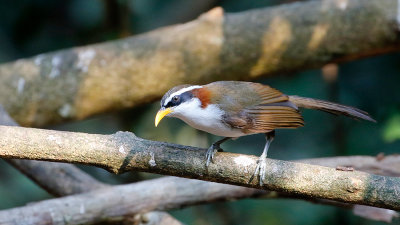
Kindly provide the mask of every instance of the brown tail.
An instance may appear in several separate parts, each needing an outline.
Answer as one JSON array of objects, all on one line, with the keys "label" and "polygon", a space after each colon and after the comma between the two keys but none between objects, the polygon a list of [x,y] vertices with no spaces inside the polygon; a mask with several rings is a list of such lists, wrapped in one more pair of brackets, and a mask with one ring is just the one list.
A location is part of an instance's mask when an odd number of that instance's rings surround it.
[{"label": "brown tail", "polygon": [[352,107],[326,101],[309,98],[302,97],[296,96],[289,96],[289,100],[299,107],[311,109],[315,109],[319,110],[338,115],[343,115],[356,119],[362,119],[374,122],[376,122],[368,113],[359,109]]}]

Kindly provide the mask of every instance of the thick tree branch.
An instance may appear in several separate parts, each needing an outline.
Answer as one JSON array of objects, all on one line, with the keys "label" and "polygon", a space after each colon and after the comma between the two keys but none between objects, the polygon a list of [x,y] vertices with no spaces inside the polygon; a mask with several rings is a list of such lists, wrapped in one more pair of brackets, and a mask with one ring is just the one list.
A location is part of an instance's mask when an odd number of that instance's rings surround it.
[{"label": "thick tree branch", "polygon": [[[110,186],[95,179],[86,173],[72,165],[63,163],[48,162],[31,160],[7,159],[6,161],[22,172],[40,186],[50,193],[56,196],[63,196],[82,193],[102,188]],[[138,214],[134,216],[131,215],[132,220],[137,221],[147,220],[147,224],[160,224],[177,225],[181,223],[165,212],[150,212],[145,214]],[[0,104],[0,125],[19,126],[8,114]],[[121,220],[127,218],[118,218]],[[129,215],[123,215],[128,217]]]},{"label": "thick tree branch", "polygon": [[[100,188],[106,187],[107,185],[100,182],[74,166],[69,164],[46,162],[30,160],[25,160],[7,159],[6,161],[12,165],[30,178],[47,191],[56,196],[62,196],[90,191]],[[15,126],[19,126],[8,114],[0,104],[0,125]]]},{"label": "thick tree branch", "polygon": [[[60,196],[85,192],[100,187],[100,188],[105,186],[71,165],[59,163],[44,162],[29,160],[17,160],[9,159],[8,161],[32,178],[36,182],[50,192]],[[378,159],[371,157],[343,157],[319,159],[309,159],[304,162],[310,162],[314,164],[335,167],[339,165],[345,165],[354,167],[355,169],[366,170],[373,169],[383,175],[386,173],[393,174],[399,174],[400,170],[396,165],[399,165],[400,157],[395,157],[394,156]],[[282,194],[259,191],[243,187],[243,192],[236,192],[237,189],[228,185],[222,185],[215,183],[210,183],[209,187],[217,192],[226,194],[218,198],[232,198],[264,196],[263,198],[290,197],[290,196],[282,196]],[[169,224],[173,223],[177,224],[179,223],[166,213],[159,212],[149,213],[135,215],[143,215],[139,218],[136,216],[131,218],[135,221],[146,221],[151,224]],[[396,215],[393,211],[374,208],[373,214],[370,207],[367,212],[363,207],[357,206],[355,212],[360,216],[371,218],[371,215],[375,215],[374,219],[389,221]],[[0,123],[8,125],[17,125],[0,106]],[[190,185],[196,185],[189,180],[182,179],[178,180],[185,186],[188,191],[197,188]],[[115,217],[110,218],[105,215],[101,218],[105,218],[117,221],[130,216],[124,211]],[[194,198],[185,200],[194,204],[199,204],[199,202],[204,202],[211,201],[211,199],[203,199],[191,196]],[[127,202],[133,203],[138,201],[136,192],[135,195],[127,195]],[[311,201],[324,204],[332,204],[337,205],[337,202],[319,200],[317,199],[311,199]],[[13,218],[18,217],[8,211],[2,211],[3,215],[11,216]],[[340,207],[353,207],[349,204],[341,204]],[[162,185],[164,179],[156,181]],[[29,207],[23,209],[30,211]],[[170,196],[173,200],[176,196]],[[93,210],[89,208],[88,211],[92,212]],[[130,187],[135,186],[133,183]],[[165,196],[169,196],[166,192]],[[32,221],[34,219],[26,219]],[[231,193],[232,188],[234,193]],[[71,216],[76,218],[76,215]],[[380,217],[376,218],[377,214]]]},{"label": "thick tree branch", "polygon": [[[0,211],[0,224],[15,224],[14,218],[21,222],[21,215],[24,215],[24,222],[31,224],[42,224],[50,222],[54,224],[74,224],[100,222],[104,222],[105,218],[111,220],[125,216],[144,212],[152,210],[165,210],[179,208],[189,205],[205,203],[221,200],[228,200],[252,197],[272,198],[283,197],[298,197],[283,193],[270,192],[261,190],[230,185],[215,183],[172,177],[166,177],[133,184],[116,186],[85,194],[45,201],[9,210]],[[356,158],[345,159],[352,165],[354,164],[363,165],[363,161],[367,165],[375,158],[371,157],[365,157],[359,162],[352,161]],[[338,160],[336,165],[332,164],[332,159],[312,159],[312,161],[322,165],[327,164],[335,167],[341,165]],[[305,199],[318,202],[317,203],[338,205],[341,207],[353,207],[348,204],[339,204],[336,202],[311,199]],[[389,156],[390,161],[396,160],[400,162],[400,157],[396,156]],[[390,213],[394,215],[394,211],[384,211]],[[379,161],[376,165],[381,168]]]},{"label": "thick tree branch", "polygon": [[[57,196],[62,196],[80,193],[105,187],[106,185],[96,180],[74,166],[69,164],[27,160],[8,159],[7,161],[29,177],[49,192]],[[355,157],[342,157],[304,160],[305,163],[310,163],[318,165],[333,167],[346,165],[362,171],[371,171],[376,174],[400,176],[400,157],[389,157],[377,159],[372,157],[363,157],[357,156]],[[126,221],[129,218],[134,221],[144,221],[145,224],[181,224],[167,213],[159,212],[150,212],[143,214],[136,214],[135,216],[127,215],[123,213],[118,218],[107,218],[116,221],[123,219]],[[391,210],[377,208],[373,207],[356,205],[354,210],[357,215],[371,219],[389,222],[398,215]],[[262,194],[263,198],[291,197],[277,193],[261,192],[255,192],[254,189],[243,188],[248,195],[233,196],[229,192],[231,187],[227,185],[225,187],[213,182],[212,189],[221,188],[220,192],[224,193],[232,198],[247,197],[255,197]],[[18,124],[10,118],[0,104],[0,125],[18,126]],[[340,203],[328,200],[309,199],[313,202],[324,204],[330,204],[341,207],[352,208],[353,205],[346,203]],[[180,182],[187,186],[188,191],[192,189],[190,182],[186,183],[187,180],[181,178]],[[138,200],[134,196],[128,202],[134,202]],[[200,203],[206,200],[196,198]],[[200,204],[192,200],[192,204]]]},{"label": "thick tree branch", "polygon": [[126,39],[39,55],[34,57],[0,65],[0,101],[11,115],[23,126],[41,126],[62,121],[81,118],[107,111],[130,107],[157,99],[170,87],[183,83],[203,83],[216,80],[254,79],[263,76],[306,68],[317,67],[333,61],[342,61],[399,50],[399,43],[397,13],[397,0],[354,0],[350,1],[334,0],[302,2],[238,13],[224,14],[219,7],[189,23],[169,27]]},{"label": "thick tree branch", "polygon": [[[128,132],[121,132],[111,135],[103,135],[67,132],[15,127],[0,126],[0,157],[9,158],[18,158],[57,161],[95,165],[116,173],[120,173],[131,170],[136,170],[226,183],[249,187],[259,188],[257,180],[249,181],[255,168],[257,157],[228,153],[222,153],[216,154],[215,161],[207,171],[204,164],[204,149],[158,142],[141,139]],[[270,190],[281,191],[293,195],[327,199],[350,203],[367,205],[397,210],[400,210],[400,178],[379,176],[356,171],[342,171],[320,166],[310,165],[299,163],[268,159],[266,183],[262,188]]]},{"label": "thick tree branch", "polygon": [[345,166],[349,166],[357,170],[379,175],[400,177],[400,155],[394,155],[390,156],[378,155],[377,157],[363,156],[350,156],[342,157],[324,158],[320,158],[300,160],[299,162],[302,162],[316,165],[320,165],[330,167],[335,167],[338,165]]},{"label": "thick tree branch", "polygon": [[252,189],[229,185],[172,177],[168,177],[126,185],[119,185],[111,188],[107,188],[94,191],[88,193],[44,201],[13,209],[0,211],[0,224],[14,225],[25,224],[83,224],[99,222],[104,222],[106,218],[112,219],[128,215],[132,215],[153,210],[165,210],[183,207],[187,205],[198,204],[212,201],[223,200],[229,200],[253,196],[257,193],[263,193],[263,190]]},{"label": "thick tree branch", "polygon": [[[112,186],[100,182],[76,167],[69,164],[59,163],[28,160],[8,159],[7,161],[18,169],[50,193],[57,196],[64,196],[92,191]],[[139,210],[132,214],[125,212],[118,217],[110,215],[109,219],[106,215],[101,216],[101,220],[106,220],[110,222],[133,221],[140,224],[180,225],[180,222],[167,213],[159,211],[155,212],[143,212]],[[89,218],[86,214],[86,218],[95,222],[100,219],[93,218]],[[19,221],[18,216],[14,214],[16,221]],[[45,220],[37,224],[42,224],[46,222]],[[0,215],[0,224],[2,224],[2,220]],[[9,214],[5,211],[5,215]],[[35,221],[32,217],[31,221]],[[15,223],[19,225],[21,223]]]},{"label": "thick tree branch", "polygon": [[40,186],[54,196],[64,196],[74,194],[82,193],[106,187],[109,186],[100,182],[81,170],[72,165],[63,163],[43,162],[42,161],[26,160],[8,159],[7,161]]}]

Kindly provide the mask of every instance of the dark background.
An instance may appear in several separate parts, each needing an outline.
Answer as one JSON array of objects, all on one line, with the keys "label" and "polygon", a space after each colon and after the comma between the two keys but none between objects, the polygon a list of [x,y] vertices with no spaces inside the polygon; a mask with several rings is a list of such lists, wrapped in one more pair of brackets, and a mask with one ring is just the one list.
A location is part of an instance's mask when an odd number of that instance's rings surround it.
[{"label": "dark background", "polygon": [[[392,54],[365,59],[338,65],[338,76],[328,80],[321,69],[310,70],[292,74],[282,74],[273,78],[257,80],[279,89],[285,93],[330,100],[354,106],[369,112],[379,123],[373,123],[334,116],[320,112],[305,110],[303,114],[306,122],[306,127],[295,130],[279,130],[269,152],[269,157],[286,160],[316,157],[331,157],[341,155],[376,155],[382,152],[386,154],[398,153],[400,145],[400,75],[400,53]],[[226,12],[237,12],[291,2],[282,0],[208,0],[196,1],[174,0],[134,0],[130,1],[116,0],[70,0],[58,1],[36,0],[0,1],[0,62],[6,62],[64,48],[79,46],[121,38],[149,31],[159,27],[189,21],[215,6],[222,6]],[[212,204],[187,208],[171,212],[177,219],[188,224],[360,224],[381,224],[354,216],[349,210],[328,206],[319,205],[297,200],[279,199],[275,200],[245,200]],[[128,130],[143,138],[206,147],[218,138],[195,130],[176,119],[164,119],[158,128],[154,128],[154,116],[159,107],[158,103],[116,113],[99,116],[82,121],[47,128],[54,129],[80,131],[92,133],[111,133],[121,130]],[[0,160],[0,210],[23,205],[29,202],[52,198],[47,193],[6,163]],[[263,135],[253,135],[223,144],[223,148],[228,151],[249,154],[260,155],[264,144]],[[157,177],[157,175],[142,173],[131,173],[117,176],[96,168],[79,166],[101,180],[112,184],[125,183]]]}]

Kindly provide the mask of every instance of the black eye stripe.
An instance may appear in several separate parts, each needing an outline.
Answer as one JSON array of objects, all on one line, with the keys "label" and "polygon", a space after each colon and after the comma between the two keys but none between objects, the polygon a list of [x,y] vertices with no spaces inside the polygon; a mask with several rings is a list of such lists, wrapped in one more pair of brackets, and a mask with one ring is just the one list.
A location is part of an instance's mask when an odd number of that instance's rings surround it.
[{"label": "black eye stripe", "polygon": [[170,101],[163,104],[165,108],[173,107],[179,105],[183,102],[185,102],[189,100],[193,97],[193,95],[190,90],[179,95],[172,97]]}]

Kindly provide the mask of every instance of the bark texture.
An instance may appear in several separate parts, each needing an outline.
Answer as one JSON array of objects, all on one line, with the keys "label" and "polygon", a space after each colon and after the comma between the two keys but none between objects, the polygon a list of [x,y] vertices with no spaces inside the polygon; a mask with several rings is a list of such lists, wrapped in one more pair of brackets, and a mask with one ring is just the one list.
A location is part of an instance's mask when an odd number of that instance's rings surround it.
[{"label": "bark texture", "polygon": [[[72,224],[114,221],[130,215],[135,215],[152,210],[164,210],[180,208],[191,205],[206,203],[216,201],[225,201],[251,197],[265,199],[282,198],[299,198],[322,204],[328,204],[341,207],[352,208],[351,204],[335,202],[328,200],[309,198],[284,192],[280,193],[256,189],[216,183],[172,177],[167,177],[139,183],[124,185],[120,185],[97,191],[65,198],[44,201],[13,209],[0,211],[0,224],[19,225],[18,221],[28,224]],[[391,156],[381,159],[364,156],[358,157],[320,158],[303,160],[304,163],[310,162],[315,164],[335,167],[344,165],[351,166],[355,169],[363,168],[368,169],[374,168],[384,170],[387,166],[399,164],[400,156]],[[393,217],[399,216],[395,211],[371,207],[356,205],[355,210],[358,215],[372,219],[389,221]],[[155,222],[159,219],[166,224],[173,218],[158,212],[149,212],[139,217],[135,216],[133,221],[140,221],[144,224]],[[392,171],[400,172],[399,168],[393,168]],[[20,221],[22,214],[24,219]]]},{"label": "bark texture", "polygon": [[[252,196],[255,192],[263,192],[262,190],[252,189],[229,185],[172,177],[167,177],[148,181],[144,181],[136,184],[120,185],[110,188],[101,189],[87,193],[34,203],[27,206],[0,211],[0,224],[14,225],[27,224],[52,224],[63,225],[84,224],[100,222],[105,222],[106,219],[110,219],[142,213],[152,210],[165,210],[183,207],[183,206],[218,200],[226,200],[234,198],[240,198]],[[146,222],[146,217],[141,220]],[[223,190],[229,191],[226,194]]]},{"label": "bark texture", "polygon": [[[12,165],[23,173],[44,189],[55,196],[64,196],[92,191],[98,189],[109,187],[109,185],[101,182],[91,176],[73,165],[62,163],[48,162],[31,160],[7,159],[6,161]],[[153,224],[177,225],[181,223],[167,213],[163,212],[149,212],[145,214],[125,215],[125,217],[114,219],[115,222],[119,222],[122,220],[127,221],[130,216],[132,218],[128,220],[141,224],[143,223],[148,225]],[[19,126],[8,114],[0,104],[0,125]]]},{"label": "bark texture", "polygon": [[255,169],[257,157],[230,153],[217,153],[213,164],[206,170],[205,165],[205,149],[196,148],[141,139],[128,132],[121,132],[111,135],[105,135],[78,133],[27,128],[0,126],[0,157],[7,158],[17,158],[78,163],[98,166],[115,173],[120,173],[133,170],[200,179],[249,187],[285,192],[290,194],[312,198],[320,198],[350,203],[367,205],[396,210],[400,210],[400,179],[396,177],[379,176],[357,171],[345,171],[337,169],[300,163],[268,159],[267,165],[266,184],[259,188],[257,178],[250,182],[251,177]]},{"label": "bark texture", "polygon": [[[100,182],[70,164],[47,162],[31,160],[24,160],[8,159],[7,161],[29,177],[46,190],[56,196],[62,196],[81,193],[106,187],[107,185]],[[307,159],[300,162],[332,167],[346,166],[363,171],[369,171],[375,174],[395,176],[400,176],[400,157],[393,156],[376,158],[363,156],[354,156],[350,157],[344,157]],[[150,212],[143,214],[130,215],[129,212],[122,211],[119,216],[113,217],[109,217],[103,216],[102,219],[117,222],[123,220],[146,225],[155,224],[181,224],[167,213],[159,212]],[[242,187],[243,192],[237,192],[235,187],[228,185],[221,185],[217,183],[213,183],[208,187],[220,193],[224,193],[224,196],[220,196],[218,200],[226,199],[230,200],[248,197],[255,197],[262,196],[263,199],[270,198],[289,197],[297,197],[281,193],[262,191],[256,191],[253,189]],[[398,217],[398,214],[392,210],[378,208],[374,207],[355,205],[353,210],[355,214],[369,219],[390,222],[393,217]],[[11,119],[0,105],[0,124],[4,125],[17,126],[16,122]],[[329,200],[315,199],[305,199],[320,204],[330,204],[341,207],[350,208],[354,206],[347,203],[340,203]],[[193,199],[188,198],[183,204],[198,204],[212,201],[214,199],[206,199],[204,195],[195,197],[191,196]],[[197,187],[197,185],[186,179],[178,180],[185,185],[185,189],[190,190]],[[128,202],[134,202],[138,201],[137,194],[126,196]],[[3,215],[18,216],[6,211],[2,211]],[[164,194],[172,198],[176,197],[166,193]],[[163,179],[158,181],[162,185]],[[30,208],[24,208],[24,210],[30,210]],[[190,185],[196,185],[194,188]],[[135,186],[133,183],[130,187]],[[176,206],[180,208],[184,206]],[[108,205],[103,206],[108,208]],[[202,194],[201,192],[196,194]],[[33,218],[28,220],[34,220]]]},{"label": "bark texture", "polygon": [[[27,160],[7,159],[6,161],[19,170],[48,192],[56,196],[63,196],[73,194],[81,193],[109,186],[98,181],[86,173],[72,165],[63,163],[43,162],[44,161]],[[0,125],[15,126],[19,126],[8,114],[0,104]]]},{"label": "bark texture", "polygon": [[0,65],[0,101],[13,118],[23,126],[42,126],[67,120],[81,119],[95,114],[134,106],[155,100],[173,86],[184,83],[205,83],[217,80],[225,80],[250,79],[307,68],[319,67],[329,62],[345,61],[367,56],[398,50],[400,41],[398,33],[397,8],[397,0],[325,0],[301,2],[245,12],[224,14],[222,8],[216,8],[193,21],[184,24],[172,26],[124,39],[49,53]]}]

